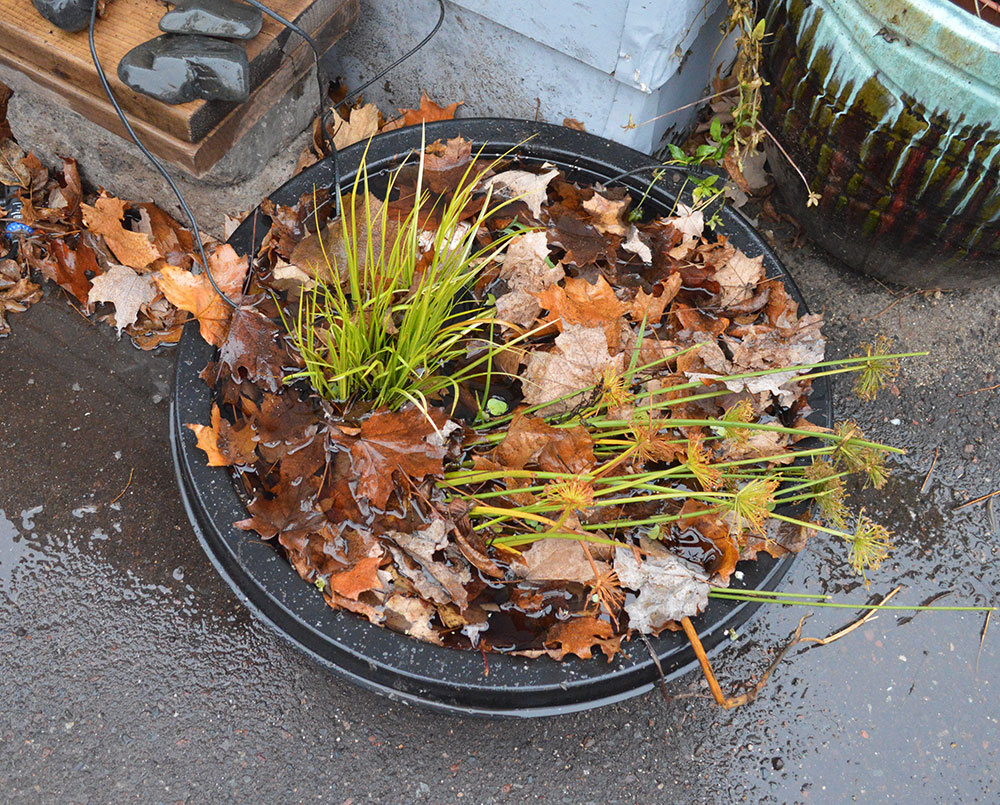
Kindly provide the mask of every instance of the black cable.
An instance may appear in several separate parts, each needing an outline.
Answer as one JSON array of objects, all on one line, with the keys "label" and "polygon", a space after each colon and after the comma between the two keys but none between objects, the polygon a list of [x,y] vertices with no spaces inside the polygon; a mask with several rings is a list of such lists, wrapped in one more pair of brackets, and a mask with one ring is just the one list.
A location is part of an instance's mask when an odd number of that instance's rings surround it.
[{"label": "black cable", "polygon": [[220,289],[210,269],[196,220],[180,190],[164,167],[148,149],[143,145],[114,96],[96,51],[94,35],[99,0],[93,0],[88,33],[88,39],[92,59],[105,92],[126,130],[138,148],[163,177],[171,188],[189,221],[202,263],[203,269],[216,293],[234,310],[239,306]]},{"label": "black cable", "polygon": [[346,103],[352,98],[356,98],[366,89],[378,81],[425,46],[437,33],[443,24],[445,17],[445,7],[444,0],[437,0],[439,7],[439,17],[434,27],[418,44],[372,78],[365,82],[361,86],[356,88],[343,99],[324,112],[322,120],[325,121],[326,117],[338,108]]}]

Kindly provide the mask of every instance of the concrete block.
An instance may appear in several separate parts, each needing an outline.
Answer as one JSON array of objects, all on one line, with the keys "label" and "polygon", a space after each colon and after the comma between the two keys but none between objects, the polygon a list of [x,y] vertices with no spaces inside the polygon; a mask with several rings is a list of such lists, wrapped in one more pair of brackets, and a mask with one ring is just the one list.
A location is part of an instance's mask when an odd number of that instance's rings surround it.
[{"label": "concrete block", "polygon": [[[124,140],[66,107],[64,100],[21,73],[0,64],[0,80],[15,90],[7,111],[13,133],[24,148],[31,149],[46,165],[59,165],[61,156],[77,158],[82,178],[91,185],[105,188],[109,193],[137,201],[153,201],[184,222],[183,213],[167,183],[131,142]],[[225,215],[249,210],[293,175],[297,159],[311,136],[310,128],[318,104],[316,72],[312,67],[276,105],[263,116],[209,172],[195,180],[174,166],[166,166],[187,200],[202,231],[221,239]]]}]

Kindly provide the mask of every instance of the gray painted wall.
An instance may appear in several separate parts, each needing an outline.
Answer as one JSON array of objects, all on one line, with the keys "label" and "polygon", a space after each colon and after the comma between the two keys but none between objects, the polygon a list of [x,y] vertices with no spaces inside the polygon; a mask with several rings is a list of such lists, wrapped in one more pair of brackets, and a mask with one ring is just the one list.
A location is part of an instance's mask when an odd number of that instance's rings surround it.
[{"label": "gray painted wall", "polygon": [[[518,117],[560,123],[568,116],[582,121],[588,130],[650,153],[665,137],[678,138],[695,117],[693,108],[646,124],[651,119],[703,97],[717,65],[732,58],[731,46],[719,47],[726,4],[721,0],[447,0],[445,24],[432,42],[365,94],[385,109],[412,105],[423,90],[440,103],[464,100],[459,115]],[[362,0],[360,20],[324,60],[332,73],[346,78],[349,87],[358,85],[417,43],[437,20],[437,3],[432,0]],[[642,125],[629,129],[629,120]]]}]

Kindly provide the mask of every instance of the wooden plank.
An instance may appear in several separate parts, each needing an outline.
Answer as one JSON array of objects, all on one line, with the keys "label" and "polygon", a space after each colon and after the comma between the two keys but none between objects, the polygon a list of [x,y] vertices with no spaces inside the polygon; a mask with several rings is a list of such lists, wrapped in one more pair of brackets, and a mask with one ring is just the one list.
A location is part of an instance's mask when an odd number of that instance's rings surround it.
[{"label": "wooden plank", "polygon": [[[156,0],[113,0],[106,19],[100,20],[95,31],[95,43],[111,85],[124,109],[140,119],[154,124],[170,136],[190,142],[197,142],[234,110],[234,104],[200,101],[171,106],[131,91],[117,79],[117,65],[123,55],[134,46],[161,34],[157,25],[166,7]],[[0,48],[14,59],[31,65],[30,73],[45,73],[69,83],[84,93],[101,98],[103,91],[91,60],[86,32],[66,33],[51,25],[38,14],[30,0],[4,0],[5,9],[0,16]],[[298,49],[300,40],[266,15],[261,33],[245,44],[251,66],[251,87],[256,88],[275,70],[288,49]],[[270,5],[279,13],[312,33],[321,25],[338,14],[345,31],[357,14],[357,0],[274,0]]]},{"label": "wooden plank", "polygon": [[[306,48],[297,48],[291,56],[283,60],[272,74],[265,78],[248,103],[238,106],[196,144],[170,135],[161,128],[132,114],[128,116],[142,142],[157,156],[194,177],[203,175],[286,94],[313,66],[312,52]],[[37,72],[28,59],[0,48],[0,62],[30,77],[34,84],[48,92],[53,99],[106,129],[124,138],[128,136],[112,107],[103,96],[98,98],[52,72]],[[334,41],[344,32],[339,11],[319,27],[320,34]],[[358,0],[349,0],[348,4],[353,6],[356,13]]]}]

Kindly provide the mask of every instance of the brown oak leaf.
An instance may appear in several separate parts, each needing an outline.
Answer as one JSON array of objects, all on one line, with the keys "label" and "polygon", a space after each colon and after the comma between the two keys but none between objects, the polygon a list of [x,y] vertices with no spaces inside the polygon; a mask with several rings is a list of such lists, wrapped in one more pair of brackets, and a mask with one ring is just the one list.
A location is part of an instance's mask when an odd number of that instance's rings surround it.
[{"label": "brown oak leaf", "polygon": [[596,646],[607,656],[609,662],[620,649],[621,637],[614,635],[614,629],[609,622],[587,615],[573,617],[564,622],[558,622],[549,629],[545,642],[545,646],[549,655],[555,659],[561,660],[568,654],[573,654],[583,659],[589,659],[593,656],[592,648]]}]

